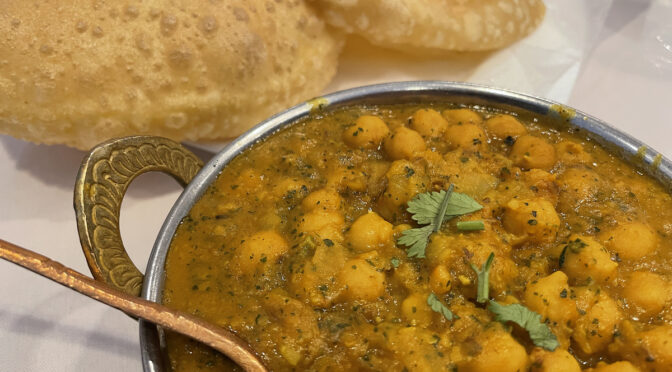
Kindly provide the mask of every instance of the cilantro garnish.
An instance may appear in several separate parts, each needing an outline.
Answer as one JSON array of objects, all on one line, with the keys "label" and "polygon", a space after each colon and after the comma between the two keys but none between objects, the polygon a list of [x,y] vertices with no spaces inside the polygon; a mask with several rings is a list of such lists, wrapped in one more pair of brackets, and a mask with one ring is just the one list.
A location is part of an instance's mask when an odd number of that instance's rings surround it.
[{"label": "cilantro garnish", "polygon": [[457,222],[456,226],[458,230],[465,231],[475,231],[484,230],[485,228],[484,222],[481,220],[475,220],[473,221],[461,221]]},{"label": "cilantro garnish", "polygon": [[421,228],[416,228],[403,231],[402,236],[398,239],[398,243],[410,247],[407,251],[407,257],[413,257],[424,258],[428,239],[433,232],[433,225],[428,225]]},{"label": "cilantro garnish", "polygon": [[550,351],[555,350],[559,345],[557,338],[546,324],[541,321],[541,315],[520,304],[515,304],[503,305],[492,300],[488,300],[489,294],[489,272],[494,259],[494,253],[490,253],[489,257],[479,270],[473,263],[470,263],[471,267],[477,274],[477,302],[482,303],[488,302],[487,309],[495,315],[495,320],[503,323],[512,322],[517,324],[527,331],[534,345],[538,346]]},{"label": "cilantro garnish", "polygon": [[425,226],[404,231],[398,241],[398,243],[409,247],[407,254],[410,257],[424,258],[428,240],[431,234],[439,230],[443,222],[458,216],[468,214],[482,209],[482,206],[466,194],[458,193],[452,191],[454,187],[452,183],[447,191],[443,190],[436,192],[430,192],[419,194],[410,201],[408,203],[407,211],[412,214],[412,219],[420,224]]},{"label": "cilantro garnish", "polygon": [[518,304],[503,305],[491,300],[488,305],[487,309],[496,315],[496,320],[503,323],[510,321],[519,325],[527,331],[534,345],[538,346],[550,351],[554,351],[559,345],[557,338],[546,324],[541,321],[541,315],[529,309],[522,305]]},{"label": "cilantro garnish", "polygon": [[401,262],[398,258],[394,257],[390,259],[390,262],[393,267],[393,268],[397,268],[400,264]]},{"label": "cilantro garnish", "polygon": [[430,293],[427,299],[427,303],[433,311],[441,314],[448,320],[459,319],[459,316],[451,312],[439,299],[434,293]]},{"label": "cilantro garnish", "polygon": [[477,276],[477,303],[485,303],[489,298],[489,272],[495,257],[494,253],[490,253],[485,263],[481,267],[480,269],[472,263],[470,263],[471,268],[476,272]]}]

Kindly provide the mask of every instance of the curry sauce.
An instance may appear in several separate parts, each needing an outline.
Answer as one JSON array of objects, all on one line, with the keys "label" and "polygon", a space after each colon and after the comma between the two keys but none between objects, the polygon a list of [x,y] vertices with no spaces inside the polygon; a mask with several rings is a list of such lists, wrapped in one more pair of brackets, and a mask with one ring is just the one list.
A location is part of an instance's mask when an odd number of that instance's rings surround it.
[{"label": "curry sauce", "polygon": [[[273,371],[385,370],[390,371],[672,371],[672,198],[661,185],[610,153],[575,128],[545,127],[543,118],[526,118],[492,109],[430,105],[401,105],[393,106],[357,106],[314,115],[279,131],[232,160],[183,220],[168,251],[163,303],[194,314],[230,329],[249,342]],[[407,231],[421,227],[407,208],[419,194],[450,189],[474,199],[483,208],[448,220],[429,235],[421,256],[409,257],[409,248],[398,241]],[[477,301],[479,282],[477,270],[493,254],[489,276],[489,299],[503,305],[519,304],[537,315],[559,344],[554,348],[538,347],[523,326],[499,320],[490,309]],[[222,356],[184,337],[168,334],[167,345],[171,368],[176,371],[214,371],[236,369]],[[474,232],[457,227],[466,220],[481,227]]]}]

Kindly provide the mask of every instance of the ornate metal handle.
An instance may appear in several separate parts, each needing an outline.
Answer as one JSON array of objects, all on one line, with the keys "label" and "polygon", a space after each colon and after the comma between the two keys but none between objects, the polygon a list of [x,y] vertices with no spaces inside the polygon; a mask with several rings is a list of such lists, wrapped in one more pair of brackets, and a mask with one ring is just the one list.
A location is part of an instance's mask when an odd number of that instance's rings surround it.
[{"label": "ornate metal handle", "polygon": [[164,172],[175,178],[181,185],[186,186],[201,168],[203,164],[193,153],[174,141],[159,137],[145,136],[132,136],[108,141],[96,146],[82,162],[75,186],[74,203],[81,245],[94,278],[105,282],[129,294],[137,296],[141,291],[144,276],[132,262],[122,243],[119,226],[120,209],[123,197],[130,183],[141,174],[152,171]]}]

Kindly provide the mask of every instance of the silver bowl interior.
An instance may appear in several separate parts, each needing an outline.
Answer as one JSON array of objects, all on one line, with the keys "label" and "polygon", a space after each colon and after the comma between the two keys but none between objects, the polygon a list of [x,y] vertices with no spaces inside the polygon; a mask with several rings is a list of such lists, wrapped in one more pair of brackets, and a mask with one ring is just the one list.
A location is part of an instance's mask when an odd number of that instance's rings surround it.
[{"label": "silver bowl interior", "polygon": [[[552,101],[499,89],[463,83],[432,81],[416,81],[381,84],[350,89],[334,93],[299,104],[258,124],[225,147],[209,161],[185,189],[173,206],[162,226],[148,261],[142,295],[146,299],[160,303],[163,289],[165,259],[173,236],[180,222],[207,188],[217,177],[225,165],[241,152],[279,129],[298,121],[316,112],[323,112],[354,104],[427,103],[452,103],[470,105],[480,105],[517,113],[526,116],[535,117],[558,126],[568,125],[584,131],[587,136],[661,182],[668,190],[672,189],[672,163],[657,152],[629,135],[595,118]],[[163,337],[155,325],[140,321],[140,339],[143,368],[145,372],[162,372],[168,370],[163,349]]]}]

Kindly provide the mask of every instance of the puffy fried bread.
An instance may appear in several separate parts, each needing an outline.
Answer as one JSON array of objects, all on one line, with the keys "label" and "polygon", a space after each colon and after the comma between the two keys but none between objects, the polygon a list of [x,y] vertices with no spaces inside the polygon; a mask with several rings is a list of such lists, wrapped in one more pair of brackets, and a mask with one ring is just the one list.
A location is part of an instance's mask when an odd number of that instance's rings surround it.
[{"label": "puffy fried bread", "polygon": [[312,0],[318,5],[325,19],[332,25],[351,33],[359,34],[374,44],[385,47],[406,50],[410,48],[418,48],[448,51],[483,51],[503,47],[519,39],[533,31],[541,22],[545,13],[545,8],[541,0]]},{"label": "puffy fried bread", "polygon": [[112,137],[136,134],[154,134],[181,140],[214,140],[235,136],[272,114],[320,93],[335,73],[341,41],[339,36],[329,32],[323,22],[304,1],[231,1],[147,0],[139,2],[93,0],[27,1],[0,0],[0,132],[39,143],[61,143],[84,149]]}]

